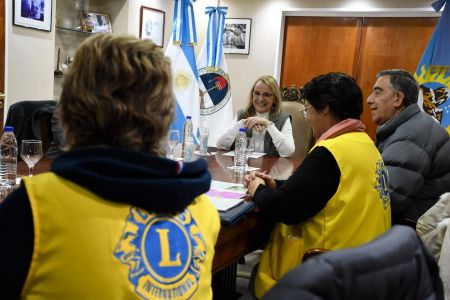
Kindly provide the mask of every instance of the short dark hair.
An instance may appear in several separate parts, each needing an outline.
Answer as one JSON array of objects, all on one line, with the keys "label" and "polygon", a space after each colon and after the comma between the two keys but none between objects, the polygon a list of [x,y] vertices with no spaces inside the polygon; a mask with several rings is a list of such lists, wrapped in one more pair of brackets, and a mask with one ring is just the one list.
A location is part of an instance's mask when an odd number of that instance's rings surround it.
[{"label": "short dark hair", "polygon": [[363,109],[362,93],[354,78],[346,74],[338,72],[334,72],[315,77],[307,83],[304,86],[301,90],[302,98],[307,100],[316,110],[321,111],[327,104],[331,112],[336,119],[343,120],[348,118],[359,119]]},{"label": "short dark hair", "polygon": [[404,93],[404,100],[403,102],[405,107],[418,102],[419,85],[413,76],[408,72],[404,70],[400,69],[389,69],[385,70],[379,72],[376,76],[377,79],[383,76],[390,76],[390,82],[394,90]]}]

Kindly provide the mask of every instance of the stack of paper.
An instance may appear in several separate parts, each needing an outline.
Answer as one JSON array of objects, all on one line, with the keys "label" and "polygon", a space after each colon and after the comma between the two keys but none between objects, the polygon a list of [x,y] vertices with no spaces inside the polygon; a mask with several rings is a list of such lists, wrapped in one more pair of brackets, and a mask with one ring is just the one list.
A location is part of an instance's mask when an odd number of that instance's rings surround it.
[{"label": "stack of paper", "polygon": [[[266,153],[254,152],[252,154],[247,157],[256,159],[261,157],[265,155],[266,155]],[[234,157],[234,151],[230,151],[223,154],[225,156],[229,156]]]},{"label": "stack of paper", "polygon": [[226,211],[238,205],[243,202],[243,200],[246,195],[246,189],[242,184],[238,184],[218,181],[211,181],[211,188],[206,194],[210,199],[215,207],[220,211]]}]

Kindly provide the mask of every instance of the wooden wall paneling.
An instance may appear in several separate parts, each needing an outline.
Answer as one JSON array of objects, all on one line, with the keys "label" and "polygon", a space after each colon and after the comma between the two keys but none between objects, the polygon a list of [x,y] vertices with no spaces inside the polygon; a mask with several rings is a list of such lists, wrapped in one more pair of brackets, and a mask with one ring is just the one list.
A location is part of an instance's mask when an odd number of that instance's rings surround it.
[{"label": "wooden wall paneling", "polygon": [[289,86],[294,83],[298,88],[314,77],[321,74],[331,72],[338,71],[354,75],[353,73],[357,70],[357,60],[362,18],[344,17],[339,18],[329,17],[286,17],[282,65],[280,84],[282,86]]},{"label": "wooden wall paneling", "polygon": [[400,68],[408,71],[414,73],[418,63],[437,23],[438,18],[416,17],[399,18],[381,17],[375,17],[371,18],[365,18],[362,32],[360,60],[357,80],[363,91],[364,103],[364,110],[361,118],[367,128],[368,134],[374,139],[377,126],[372,121],[370,111],[366,101],[371,92],[376,79],[375,77],[378,72],[385,69]]}]

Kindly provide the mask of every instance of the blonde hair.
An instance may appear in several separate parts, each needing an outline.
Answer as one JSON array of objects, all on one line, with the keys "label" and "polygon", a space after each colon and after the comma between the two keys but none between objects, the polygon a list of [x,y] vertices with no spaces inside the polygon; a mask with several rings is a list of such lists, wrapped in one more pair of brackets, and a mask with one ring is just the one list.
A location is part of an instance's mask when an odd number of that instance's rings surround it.
[{"label": "blonde hair", "polygon": [[260,81],[267,85],[271,90],[274,96],[274,100],[272,108],[270,112],[270,118],[277,116],[281,111],[281,95],[278,84],[276,80],[273,76],[265,75],[267,76],[262,76],[257,79],[254,83],[248,97],[248,100],[243,112],[243,118],[247,118],[251,116],[256,116],[256,111],[253,105],[253,93],[255,85]]},{"label": "blonde hair", "polygon": [[75,54],[74,61],[64,81],[60,102],[60,113],[66,137],[68,148],[73,148],[100,145],[117,147],[163,155],[165,151],[160,147],[160,142],[167,134],[174,117],[174,103],[172,91],[172,79],[169,59],[165,57],[161,49],[149,40],[140,40],[132,36],[123,35],[115,36],[107,34],[98,34],[89,38],[82,43]]}]

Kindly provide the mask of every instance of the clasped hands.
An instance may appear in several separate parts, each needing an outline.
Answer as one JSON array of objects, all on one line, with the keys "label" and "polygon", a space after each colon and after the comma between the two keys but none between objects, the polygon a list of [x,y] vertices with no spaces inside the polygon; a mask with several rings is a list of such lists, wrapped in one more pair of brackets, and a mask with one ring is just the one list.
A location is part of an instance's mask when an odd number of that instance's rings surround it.
[{"label": "clasped hands", "polygon": [[244,185],[247,189],[247,193],[250,197],[251,199],[254,195],[256,190],[260,184],[266,185],[269,189],[273,190],[276,188],[276,184],[274,179],[264,171],[265,172],[252,172],[244,177]]},{"label": "clasped hands", "polygon": [[270,121],[264,118],[253,116],[254,117],[249,117],[243,120],[244,126],[249,129],[254,129],[258,131],[261,131],[265,129],[270,123]]}]

